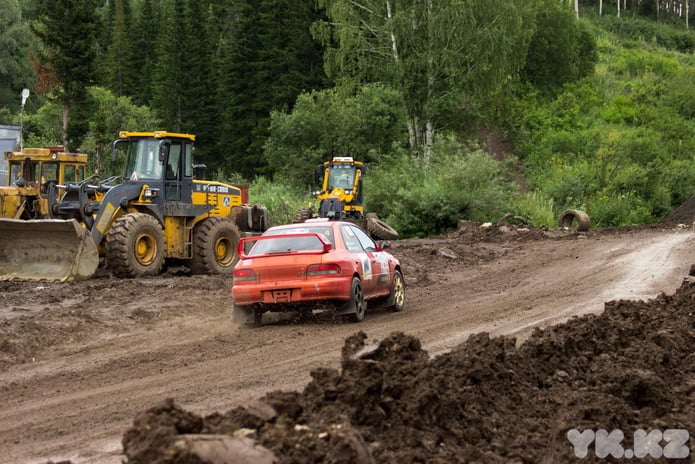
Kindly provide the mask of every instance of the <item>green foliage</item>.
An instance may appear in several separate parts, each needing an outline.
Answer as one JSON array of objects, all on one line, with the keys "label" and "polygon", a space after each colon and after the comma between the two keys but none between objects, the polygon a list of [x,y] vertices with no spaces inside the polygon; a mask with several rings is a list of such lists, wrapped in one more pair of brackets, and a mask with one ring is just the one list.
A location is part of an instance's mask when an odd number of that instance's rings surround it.
[{"label": "green foliage", "polygon": [[598,20],[600,26],[626,41],[631,41],[643,43],[648,43],[671,50],[677,51],[683,53],[692,53],[695,49],[695,36],[689,31],[675,29],[666,25],[656,23],[656,22],[638,18],[627,19],[623,18],[618,18],[613,15],[605,15]]},{"label": "green foliage", "polygon": [[[159,126],[158,122],[153,113],[148,107],[134,105],[129,97],[119,97],[103,87],[89,87],[88,91],[90,98],[94,101],[93,110],[88,116],[89,124],[89,129],[79,149],[89,154],[89,167],[90,171],[106,176],[123,174],[120,166],[111,164],[110,151],[110,144],[117,137],[120,130],[141,131],[151,130]],[[29,131],[24,146],[33,147],[60,145],[62,108],[60,104],[54,100],[49,100],[34,114],[27,117],[25,124]]]},{"label": "green foliage", "polygon": [[533,84],[536,88],[552,93],[565,83],[574,81],[593,74],[595,64],[598,60],[595,40],[584,21],[577,21],[575,13],[567,2],[546,2],[536,16],[536,28],[530,43],[525,65],[522,71],[522,78]]},{"label": "green foliage", "polygon": [[24,120],[24,128],[25,132],[24,145],[28,147],[36,147],[56,145],[61,145],[63,140],[62,121],[62,106],[57,103],[55,99],[49,98],[35,113],[25,115]]},{"label": "green foliage", "polygon": [[656,221],[650,211],[650,206],[642,199],[630,192],[618,195],[611,195],[602,193],[592,198],[587,204],[587,209],[594,227],[613,227],[631,224],[648,224]]},{"label": "green foliage", "polygon": [[402,95],[411,134],[410,143],[413,153],[429,154],[434,133],[441,127],[458,128],[461,120],[456,116],[471,111],[470,97],[487,96],[521,68],[532,31],[532,11],[527,2],[511,2],[504,0],[441,0],[434,2],[414,2],[407,0],[381,1],[319,0],[318,5],[326,9],[328,21],[317,22],[312,29],[315,36],[327,47],[325,57],[327,74],[338,81],[356,83],[383,83],[398,90]]},{"label": "green foliage", "polygon": [[262,172],[272,175],[272,171],[267,171],[263,152],[271,121],[271,111],[290,111],[301,92],[324,87],[327,83],[322,66],[322,49],[314,42],[309,34],[309,25],[320,17],[312,2],[307,0],[243,0],[233,3],[234,26],[228,37],[223,37],[220,44],[219,72],[220,110],[221,116],[218,133],[219,152],[227,154],[221,163],[225,170],[239,171],[250,178]]},{"label": "green foliage", "polygon": [[264,156],[274,179],[279,179],[305,187],[313,182],[314,167],[336,156],[351,156],[355,159],[369,164],[377,162],[396,147],[405,147],[407,135],[403,133],[404,123],[400,95],[390,88],[379,86],[369,86],[359,89],[354,96],[336,89],[317,91],[300,95],[291,113],[273,112],[271,116],[270,135],[264,147]]},{"label": "green foliage", "polygon": [[14,108],[19,108],[20,104],[19,96],[22,88],[31,88],[36,79],[32,74],[29,60],[26,52],[30,39],[30,33],[28,25],[22,18],[20,6],[17,0],[0,0],[0,106],[10,106]]},{"label": "green foliage", "polygon": [[654,222],[695,193],[695,179],[692,154],[695,150],[695,122],[687,82],[692,82],[694,65],[690,57],[652,48],[626,48],[618,46],[614,36],[602,32],[599,39],[601,54],[596,76],[565,86],[554,100],[545,100],[537,95],[525,94],[513,108],[511,121],[518,154],[525,164],[529,184],[535,191],[552,200],[556,214],[566,208],[586,209],[596,227]]},{"label": "green foliage", "polygon": [[94,82],[95,75],[96,39],[99,22],[96,12],[96,0],[47,0],[41,3],[39,20],[32,24],[32,30],[47,49],[48,64],[54,69],[56,78],[61,88],[60,98],[63,105],[69,109],[69,119],[64,137],[71,147],[79,147],[88,127],[87,115],[90,103],[86,88]]},{"label": "green foliage", "polygon": [[249,187],[250,203],[262,205],[268,209],[272,226],[292,222],[297,211],[301,206],[310,205],[316,205],[312,198],[308,203],[306,194],[304,194],[294,185],[290,183],[281,181],[275,181],[271,182],[262,176],[255,178]]},{"label": "green foliage", "polygon": [[556,227],[558,217],[554,207],[553,200],[539,192],[534,191],[512,197],[510,213],[522,216],[528,219],[530,225],[537,228],[545,227],[550,228]]},{"label": "green foliage", "polygon": [[117,96],[108,90],[100,87],[93,87],[88,90],[95,104],[93,113],[90,118],[89,131],[81,148],[91,155],[90,162],[93,172],[106,176],[113,175],[122,175],[122,170],[120,166],[112,166],[110,154],[111,142],[118,137],[118,132],[122,130],[137,131],[149,131],[159,127],[158,121],[149,107],[134,105],[129,97]]},{"label": "green foliage", "polygon": [[368,211],[374,211],[404,237],[433,235],[455,229],[460,218],[475,221],[495,221],[508,210],[514,188],[509,168],[478,149],[468,149],[449,138],[436,143],[432,159],[414,158],[409,155],[402,155],[369,171],[364,180],[365,202]]},{"label": "green foliage", "polygon": [[110,43],[107,48],[106,59],[104,70],[109,88],[118,96],[133,95],[135,91],[135,80],[138,73],[132,67],[134,63],[133,57],[136,52],[133,48],[136,43],[132,40],[133,16],[130,5],[130,0],[114,0]]}]

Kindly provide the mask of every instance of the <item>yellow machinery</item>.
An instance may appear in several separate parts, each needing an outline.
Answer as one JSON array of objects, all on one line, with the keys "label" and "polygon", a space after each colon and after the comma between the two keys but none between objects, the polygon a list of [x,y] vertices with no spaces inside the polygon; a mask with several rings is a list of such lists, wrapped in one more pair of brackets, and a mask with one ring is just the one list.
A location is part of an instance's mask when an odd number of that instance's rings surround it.
[{"label": "yellow machinery", "polygon": [[297,211],[294,222],[302,222],[313,217],[317,217],[350,221],[367,230],[373,238],[388,240],[397,239],[399,235],[395,230],[379,219],[375,213],[365,213],[362,184],[366,168],[363,162],[356,161],[351,157],[334,157],[331,161],[327,161],[317,167],[315,174],[315,183],[319,186],[319,190],[313,192],[313,196],[320,201],[317,213],[310,207],[302,207]]},{"label": "yellow machinery", "polygon": [[4,152],[4,157],[8,164],[7,179],[5,185],[0,186],[0,218],[26,219],[48,218],[48,186],[52,183],[64,184],[68,182],[79,182],[85,179],[87,163],[87,155],[82,153],[65,153],[62,147],[47,147],[45,148],[26,148],[20,152]]},{"label": "yellow machinery", "polygon": [[237,259],[236,248],[242,233],[249,235],[260,233],[269,226],[266,208],[246,203],[247,192],[240,187],[204,179],[204,166],[193,166],[193,149],[194,135],[166,132],[123,132],[113,143],[113,159],[125,158],[125,175],[95,182],[90,179],[75,183],[51,183],[47,186],[48,212],[51,219],[26,221],[0,220],[0,279],[67,280],[86,278],[95,273],[101,259],[114,275],[124,277],[159,275],[166,262],[185,264],[195,273],[219,273],[230,272]]}]

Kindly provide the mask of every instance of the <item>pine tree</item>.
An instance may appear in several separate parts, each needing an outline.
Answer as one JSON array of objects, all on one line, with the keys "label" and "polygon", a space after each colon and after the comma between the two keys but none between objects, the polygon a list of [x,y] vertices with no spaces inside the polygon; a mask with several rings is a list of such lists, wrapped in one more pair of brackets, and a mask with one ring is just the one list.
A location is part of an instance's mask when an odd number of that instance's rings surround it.
[{"label": "pine tree", "polygon": [[129,96],[133,94],[135,69],[133,67],[133,52],[131,39],[132,33],[131,34],[132,13],[129,0],[113,0],[114,9],[113,14],[111,41],[108,47],[106,64],[108,79],[108,83],[107,87],[113,91],[117,96]]},{"label": "pine tree", "polygon": [[214,29],[215,23],[210,3],[190,0],[186,12],[187,18],[185,22],[186,46],[185,62],[181,64],[187,69],[184,76],[184,102],[185,113],[183,119],[183,129],[196,134],[196,162],[210,163],[215,164],[215,142],[219,131],[217,126],[219,118],[215,105],[216,94],[214,73]]},{"label": "pine tree", "polygon": [[157,62],[156,45],[158,41],[158,34],[160,27],[160,5],[158,0],[143,0],[133,30],[132,41],[134,45],[134,51],[132,60],[134,72],[134,79],[133,102],[140,105],[150,105],[153,97],[153,74]]},{"label": "pine tree", "polygon": [[185,12],[186,4],[185,0],[170,0],[162,2],[162,18],[160,32],[158,36],[157,49],[158,59],[153,71],[152,106],[162,121],[164,130],[183,131],[184,93],[185,78],[182,64],[185,60],[186,38],[183,33],[186,17]]},{"label": "pine tree", "polygon": [[46,0],[41,4],[39,20],[33,24],[32,29],[35,34],[42,42],[47,50],[46,57],[47,62],[42,64],[53,67],[60,90],[60,99],[63,105],[63,117],[64,143],[67,149],[77,149],[88,129],[87,119],[89,112],[89,103],[87,87],[94,82],[95,75],[96,39],[99,22],[96,12],[96,0]]},{"label": "pine tree", "polygon": [[309,35],[309,27],[318,17],[311,0],[245,0],[239,2],[236,12],[237,21],[234,26],[232,40],[223,43],[223,62],[221,66],[221,97],[224,129],[221,145],[233,154],[226,162],[227,171],[239,172],[248,179],[264,171],[263,145],[267,137],[271,111],[277,109],[290,110],[300,92],[323,87],[326,83],[321,64],[322,51]]}]

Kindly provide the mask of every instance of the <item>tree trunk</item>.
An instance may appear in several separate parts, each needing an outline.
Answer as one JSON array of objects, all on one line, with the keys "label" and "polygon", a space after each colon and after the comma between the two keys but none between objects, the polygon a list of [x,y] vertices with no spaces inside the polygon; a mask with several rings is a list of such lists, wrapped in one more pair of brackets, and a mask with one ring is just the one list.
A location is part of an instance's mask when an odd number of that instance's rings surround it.
[{"label": "tree trunk", "polygon": [[[434,89],[436,79],[432,53],[429,54],[427,66],[427,106],[425,115],[427,119],[425,123],[424,146],[424,155],[426,159],[430,158],[432,154],[434,139],[434,132],[435,134],[434,124],[431,118],[432,117],[432,113],[429,108],[434,97]],[[430,43],[430,50],[433,46],[432,31],[433,27],[434,27],[431,20],[433,7],[432,0],[427,0],[427,9],[428,25],[427,29],[428,33],[428,39]]]},{"label": "tree trunk", "polygon": [[620,17],[621,9],[621,7],[620,0],[617,0],[617,17]]},{"label": "tree trunk", "polygon": [[63,143],[64,151],[69,152],[67,137],[68,130],[69,112],[69,108],[68,104],[64,102],[63,107],[62,121]]},{"label": "tree trunk", "polygon": [[656,6],[656,12],[657,22],[661,21],[660,20],[660,4],[659,0],[655,0]]},{"label": "tree trunk", "polygon": [[603,5],[603,0],[599,0],[599,17],[603,16],[602,15]]}]

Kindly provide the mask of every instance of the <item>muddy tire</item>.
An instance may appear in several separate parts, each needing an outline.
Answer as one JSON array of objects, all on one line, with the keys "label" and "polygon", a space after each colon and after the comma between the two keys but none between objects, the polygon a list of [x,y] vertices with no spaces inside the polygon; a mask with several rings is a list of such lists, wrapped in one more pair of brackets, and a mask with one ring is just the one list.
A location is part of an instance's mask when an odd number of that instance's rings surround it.
[{"label": "muddy tire", "polygon": [[360,279],[355,276],[352,281],[350,299],[341,309],[341,310],[349,313],[344,315],[346,319],[352,322],[360,322],[364,319],[367,305]]},{"label": "muddy tire", "polygon": [[154,217],[143,213],[130,213],[120,217],[114,222],[110,231],[106,238],[106,259],[108,267],[117,277],[128,277],[155,276],[160,274],[163,267],[165,255],[165,241],[162,226]]},{"label": "muddy tire", "polygon": [[385,223],[379,219],[375,217],[368,217],[367,220],[367,230],[370,235],[374,238],[378,240],[393,240],[398,239],[399,235],[398,232]]},{"label": "muddy tire", "polygon": [[189,262],[189,266],[193,274],[222,274],[230,272],[238,260],[237,246],[241,236],[239,229],[232,219],[219,217],[205,219],[196,225],[193,232],[192,257]]},{"label": "muddy tire", "polygon": [[559,226],[564,229],[572,230],[578,232],[587,232],[590,227],[590,218],[586,212],[579,210],[566,210],[559,216]]},{"label": "muddy tire", "polygon": [[401,271],[395,270],[390,293],[385,303],[385,307],[395,312],[399,312],[403,310],[405,301],[405,284]]},{"label": "muddy tire", "polygon": [[295,215],[293,222],[296,223],[300,223],[304,222],[308,219],[310,219],[313,215],[313,208],[304,206],[299,208]]}]

